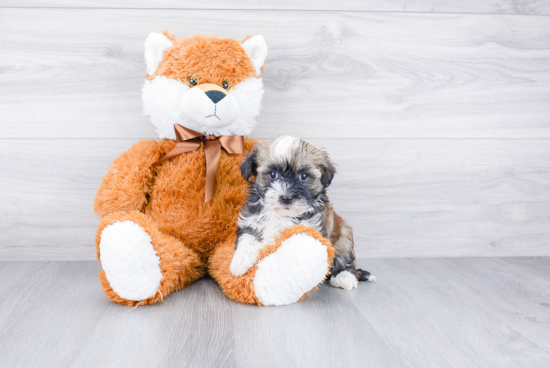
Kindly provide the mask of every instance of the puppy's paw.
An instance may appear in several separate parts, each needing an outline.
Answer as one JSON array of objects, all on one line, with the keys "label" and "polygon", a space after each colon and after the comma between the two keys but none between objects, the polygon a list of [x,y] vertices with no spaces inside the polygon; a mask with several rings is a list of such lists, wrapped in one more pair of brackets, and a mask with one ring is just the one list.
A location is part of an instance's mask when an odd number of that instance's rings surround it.
[{"label": "puppy's paw", "polygon": [[330,285],[333,287],[341,288],[346,290],[350,290],[357,287],[358,283],[357,277],[348,271],[342,271],[335,276],[331,277],[330,281]]},{"label": "puppy's paw", "polygon": [[235,253],[230,265],[230,269],[231,273],[235,276],[240,276],[246,273],[250,268],[254,266],[257,261],[256,252],[253,250],[245,250],[243,249],[240,253],[239,250],[243,248],[237,248],[237,251]]},{"label": "puppy's paw", "polygon": [[357,269],[356,274],[358,281],[363,281],[376,282],[376,276],[373,275],[369,272],[361,269]]}]

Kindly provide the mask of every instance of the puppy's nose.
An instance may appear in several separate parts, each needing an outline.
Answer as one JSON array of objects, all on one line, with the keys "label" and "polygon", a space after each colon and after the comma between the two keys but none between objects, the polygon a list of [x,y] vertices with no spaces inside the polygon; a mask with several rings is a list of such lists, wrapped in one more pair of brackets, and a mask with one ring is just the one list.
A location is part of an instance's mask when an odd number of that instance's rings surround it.
[{"label": "puppy's nose", "polygon": [[280,199],[281,203],[284,204],[291,204],[293,200],[293,197],[291,196],[281,196]]},{"label": "puppy's nose", "polygon": [[226,95],[220,91],[212,90],[204,93],[210,98],[210,100],[215,104],[222,100]]}]

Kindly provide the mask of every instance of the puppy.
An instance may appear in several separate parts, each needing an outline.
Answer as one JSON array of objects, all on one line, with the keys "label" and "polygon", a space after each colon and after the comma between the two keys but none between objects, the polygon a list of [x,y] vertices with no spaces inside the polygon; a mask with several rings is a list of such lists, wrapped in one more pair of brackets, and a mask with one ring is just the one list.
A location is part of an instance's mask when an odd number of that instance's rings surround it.
[{"label": "puppy", "polygon": [[241,210],[238,224],[236,250],[229,269],[236,276],[240,276],[256,264],[258,251],[271,242],[278,233],[286,228],[301,224],[314,228],[332,242],[335,252],[330,278],[330,285],[348,290],[357,287],[358,281],[374,281],[375,277],[366,271],[356,268],[352,228],[335,212],[325,192],[335,173],[335,169],[326,152],[316,148],[307,142],[291,136],[281,136],[268,144],[258,144],[241,165],[242,176],[249,182],[249,191],[247,201]]}]

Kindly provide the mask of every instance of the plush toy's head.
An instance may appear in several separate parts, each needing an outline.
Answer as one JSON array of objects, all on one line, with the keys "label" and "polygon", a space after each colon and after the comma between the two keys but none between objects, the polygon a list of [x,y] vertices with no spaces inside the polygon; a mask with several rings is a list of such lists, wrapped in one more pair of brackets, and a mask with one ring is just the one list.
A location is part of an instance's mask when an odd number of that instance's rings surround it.
[{"label": "plush toy's head", "polygon": [[165,31],[150,33],[145,42],[145,60],[147,71],[146,81],[142,91],[144,107],[143,112],[150,117],[161,138],[175,139],[173,124],[178,124],[206,135],[248,135],[257,123],[255,118],[260,112],[263,93],[263,84],[260,76],[266,59],[268,46],[263,36],[259,35],[247,38],[242,43],[233,39],[222,39],[212,36],[195,36],[179,39]]}]

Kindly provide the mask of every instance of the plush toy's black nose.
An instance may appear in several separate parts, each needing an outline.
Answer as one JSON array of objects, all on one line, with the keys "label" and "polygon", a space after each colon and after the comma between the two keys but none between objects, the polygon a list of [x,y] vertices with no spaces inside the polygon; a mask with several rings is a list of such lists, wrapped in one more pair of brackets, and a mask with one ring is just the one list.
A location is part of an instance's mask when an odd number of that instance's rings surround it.
[{"label": "plush toy's black nose", "polygon": [[281,196],[280,198],[280,202],[283,204],[291,204],[293,200],[293,196]]},{"label": "plush toy's black nose", "polygon": [[219,91],[214,90],[212,91],[208,91],[204,93],[211,99],[211,101],[215,104],[222,100],[226,95],[223,93]]}]

